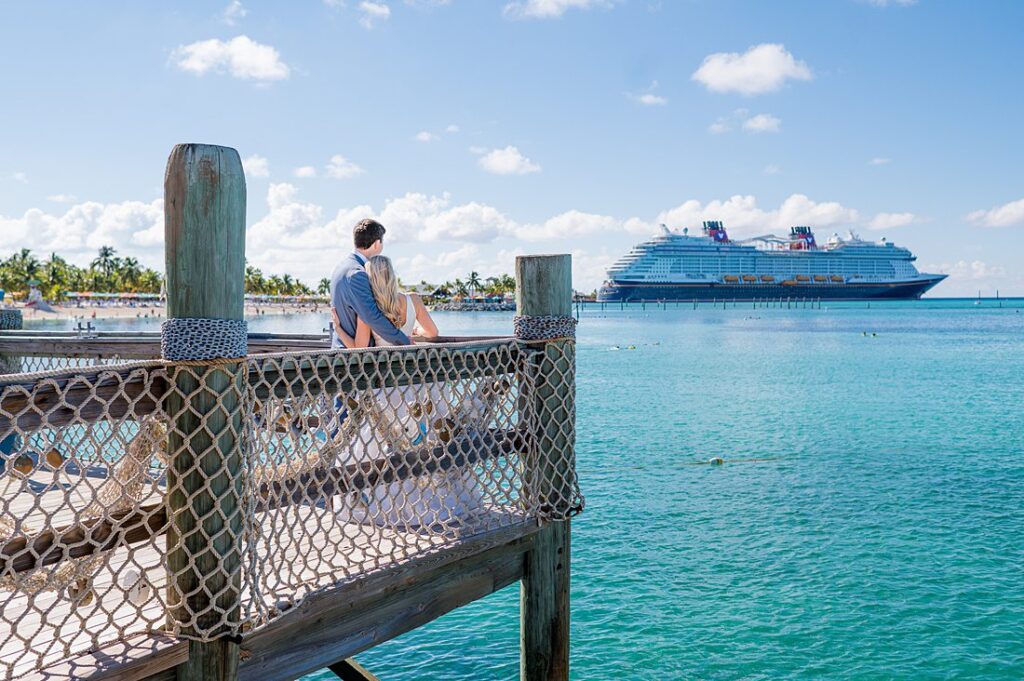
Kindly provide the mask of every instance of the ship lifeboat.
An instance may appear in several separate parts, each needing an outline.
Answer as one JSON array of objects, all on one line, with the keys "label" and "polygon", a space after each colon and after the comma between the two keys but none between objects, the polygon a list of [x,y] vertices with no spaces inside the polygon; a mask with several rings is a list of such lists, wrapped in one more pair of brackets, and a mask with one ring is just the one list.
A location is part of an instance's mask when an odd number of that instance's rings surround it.
[{"label": "ship lifeboat", "polygon": [[723,280],[727,283],[738,283],[740,278],[735,275],[725,275]]},{"label": "ship lifeboat", "polygon": [[771,275],[761,275],[760,279],[761,279],[762,282],[774,282],[775,278]]},{"label": "ship lifeboat", "polygon": [[753,275],[743,275],[742,280],[743,278],[743,281],[748,283],[752,283],[757,281],[757,277]]},{"label": "ship lifeboat", "polygon": [[796,275],[796,281],[801,282],[809,282],[810,278],[806,275]]},{"label": "ship lifeboat", "polygon": [[797,282],[793,280],[785,280],[781,282],[782,287],[783,286],[794,286],[798,283]]},{"label": "ship lifeboat", "polygon": [[832,282],[838,283],[842,283],[843,281],[843,277],[839,275],[832,275],[830,278]]},{"label": "ship lifeboat", "polygon": [[827,278],[823,275],[814,275],[814,281],[817,282],[825,282]]}]

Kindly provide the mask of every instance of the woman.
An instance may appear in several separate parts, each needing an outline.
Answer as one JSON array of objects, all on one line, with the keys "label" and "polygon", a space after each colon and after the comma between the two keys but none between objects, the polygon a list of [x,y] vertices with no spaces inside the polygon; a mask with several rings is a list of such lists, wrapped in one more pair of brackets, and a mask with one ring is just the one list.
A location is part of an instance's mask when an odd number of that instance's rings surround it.
[{"label": "woman", "polygon": [[[470,470],[452,467],[445,471],[375,486],[362,492],[347,495],[340,514],[346,519],[391,526],[430,527],[458,525],[482,505],[482,486]],[[359,435],[350,439],[347,463],[379,460],[394,453],[420,447],[436,449],[443,444],[441,433],[450,417],[450,405],[454,398],[450,389],[441,382],[375,390],[369,400],[364,399],[360,407],[366,422],[359,426]],[[401,292],[390,258],[379,255],[369,259],[365,265],[373,295],[382,313],[398,328],[411,338],[417,330],[419,336],[436,337],[439,330],[418,294]],[[372,330],[362,319],[358,320],[354,339],[342,330],[336,311],[332,308],[335,331],[345,348],[368,348]]]},{"label": "woman", "polygon": [[[392,263],[386,256],[378,255],[369,259],[365,266],[370,282],[371,290],[380,310],[394,325],[408,336],[412,337],[415,330],[419,330],[419,336],[434,337],[438,335],[437,327],[419,295],[400,291]],[[341,326],[336,310],[332,309],[335,331],[345,348],[368,348],[372,329],[361,319],[357,320],[356,334],[354,338],[345,333]],[[382,344],[381,340],[376,338],[377,344]]]}]

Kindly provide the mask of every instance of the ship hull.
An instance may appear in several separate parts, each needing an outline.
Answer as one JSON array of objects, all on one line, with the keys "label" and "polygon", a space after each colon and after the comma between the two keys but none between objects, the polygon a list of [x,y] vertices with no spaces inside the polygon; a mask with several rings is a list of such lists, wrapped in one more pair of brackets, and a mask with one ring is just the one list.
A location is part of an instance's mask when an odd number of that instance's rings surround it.
[{"label": "ship hull", "polygon": [[599,290],[597,301],[602,302],[706,301],[716,300],[745,301],[764,299],[861,300],[887,299],[896,300],[916,300],[946,277],[940,276],[905,282],[881,283],[800,283],[793,285],[783,285],[776,283],[730,284],[726,283],[685,283],[673,284],[615,283],[607,284]]}]

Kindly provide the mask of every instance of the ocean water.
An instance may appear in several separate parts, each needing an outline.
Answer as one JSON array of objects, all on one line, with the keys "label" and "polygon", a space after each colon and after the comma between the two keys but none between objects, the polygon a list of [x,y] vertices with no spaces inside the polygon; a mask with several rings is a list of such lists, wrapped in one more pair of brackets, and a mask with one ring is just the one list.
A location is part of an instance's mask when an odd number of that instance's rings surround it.
[{"label": "ocean water", "polygon": [[[675,308],[585,309],[578,331],[578,466],[588,508],[573,524],[571,676],[575,679],[981,679],[1024,679],[1024,302],[975,305],[970,300],[917,303],[824,305],[819,309]],[[357,657],[381,679],[515,679],[518,672],[518,586],[514,585]],[[442,333],[503,333],[511,328],[510,314],[437,314]],[[319,331],[327,318],[311,316],[254,320],[253,330]],[[703,463],[714,456],[725,460],[720,466]],[[328,671],[306,679],[334,679]]]}]

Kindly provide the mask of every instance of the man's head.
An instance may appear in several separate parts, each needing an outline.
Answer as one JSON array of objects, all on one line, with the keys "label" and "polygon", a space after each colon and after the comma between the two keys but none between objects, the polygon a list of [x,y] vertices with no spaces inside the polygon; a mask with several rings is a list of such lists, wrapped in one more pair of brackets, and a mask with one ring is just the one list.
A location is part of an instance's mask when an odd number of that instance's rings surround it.
[{"label": "man's head", "polygon": [[383,251],[383,244],[382,240],[386,230],[380,223],[372,219],[364,219],[355,226],[353,231],[354,247],[361,253],[368,258],[378,255]]}]

